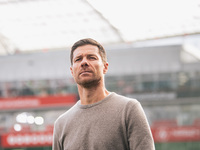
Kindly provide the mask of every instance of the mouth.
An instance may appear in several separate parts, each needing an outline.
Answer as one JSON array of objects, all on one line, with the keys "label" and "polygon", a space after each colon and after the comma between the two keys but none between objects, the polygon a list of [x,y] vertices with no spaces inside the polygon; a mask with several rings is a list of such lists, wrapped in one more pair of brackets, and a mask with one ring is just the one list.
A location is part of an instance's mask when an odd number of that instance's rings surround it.
[{"label": "mouth", "polygon": [[92,71],[82,71],[82,73],[81,71],[79,75],[81,75],[84,74],[82,75],[92,73]]}]

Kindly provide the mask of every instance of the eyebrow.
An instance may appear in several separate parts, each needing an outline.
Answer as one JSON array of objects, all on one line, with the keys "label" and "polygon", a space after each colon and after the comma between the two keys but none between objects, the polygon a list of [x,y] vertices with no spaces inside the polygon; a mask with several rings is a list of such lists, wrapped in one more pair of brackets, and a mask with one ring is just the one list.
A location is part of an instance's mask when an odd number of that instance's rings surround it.
[{"label": "eyebrow", "polygon": [[89,54],[86,56],[94,56],[99,57],[95,54]]},{"label": "eyebrow", "polygon": [[[93,56],[98,57],[96,54],[86,54],[86,56]],[[74,59],[79,58],[83,56],[82,54],[79,55],[74,57]]]},{"label": "eyebrow", "polygon": [[82,57],[82,55],[77,55],[79,56],[75,56],[74,59]]}]

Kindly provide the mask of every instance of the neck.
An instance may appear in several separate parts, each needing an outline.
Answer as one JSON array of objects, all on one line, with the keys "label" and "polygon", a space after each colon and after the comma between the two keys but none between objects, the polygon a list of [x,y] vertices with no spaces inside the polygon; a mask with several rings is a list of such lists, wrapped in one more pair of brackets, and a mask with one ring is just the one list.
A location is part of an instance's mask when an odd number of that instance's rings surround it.
[{"label": "neck", "polygon": [[81,102],[82,105],[86,105],[95,103],[104,99],[109,93],[106,89],[104,85],[99,85],[96,87],[94,87],[86,88],[80,85],[78,85],[78,90]]}]

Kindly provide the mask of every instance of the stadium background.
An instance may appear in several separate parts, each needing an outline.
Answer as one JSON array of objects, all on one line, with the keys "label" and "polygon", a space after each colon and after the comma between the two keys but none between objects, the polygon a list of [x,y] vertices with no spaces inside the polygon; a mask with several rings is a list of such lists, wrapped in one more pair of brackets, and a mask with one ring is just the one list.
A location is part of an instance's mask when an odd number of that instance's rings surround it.
[{"label": "stadium background", "polygon": [[107,51],[109,66],[109,70],[105,77],[108,90],[113,91],[126,96],[138,99],[143,106],[153,133],[155,144],[157,150],[200,150],[200,0],[148,0],[123,0],[103,0],[0,0],[0,150],[51,150],[53,123],[58,116],[70,108],[79,99],[76,86],[69,72],[70,62],[69,57],[70,47],[73,43],[81,38],[90,37],[95,39],[104,45]]}]

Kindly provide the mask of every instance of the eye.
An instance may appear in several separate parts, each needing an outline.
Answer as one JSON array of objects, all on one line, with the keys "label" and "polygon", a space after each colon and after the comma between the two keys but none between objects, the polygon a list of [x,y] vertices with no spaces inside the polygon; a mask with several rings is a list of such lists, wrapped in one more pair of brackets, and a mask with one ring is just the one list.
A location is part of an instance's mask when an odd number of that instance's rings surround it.
[{"label": "eye", "polygon": [[81,58],[77,58],[73,61],[76,62],[81,60]]},{"label": "eye", "polygon": [[91,60],[95,60],[98,59],[94,56],[90,56],[89,59]]}]

